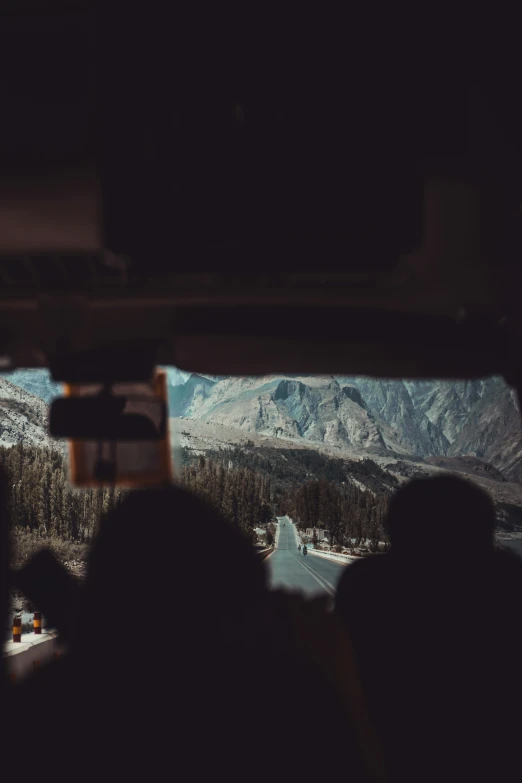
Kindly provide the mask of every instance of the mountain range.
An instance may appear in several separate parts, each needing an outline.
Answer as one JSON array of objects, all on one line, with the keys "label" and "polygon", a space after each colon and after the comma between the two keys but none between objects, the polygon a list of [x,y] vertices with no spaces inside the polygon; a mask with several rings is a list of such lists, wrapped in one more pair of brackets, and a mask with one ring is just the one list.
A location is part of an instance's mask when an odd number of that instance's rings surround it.
[{"label": "mountain range", "polygon": [[333,447],[341,452],[411,457],[457,457],[468,455],[490,464],[502,472],[508,480],[522,481],[522,434],[519,410],[515,392],[499,377],[469,381],[391,381],[354,377],[312,376],[267,376],[260,378],[227,378],[216,380],[193,374],[185,383],[170,387],[171,409],[175,417],[199,420],[283,440]]},{"label": "mountain range", "polygon": [[[509,481],[522,482],[522,434],[519,410],[515,392],[499,377],[468,381],[393,381],[344,376],[287,376],[241,377],[208,376],[167,368],[170,415],[177,421],[175,429],[195,432],[194,426],[199,423],[202,443],[205,431],[211,433],[215,444],[222,434],[227,442],[245,442],[245,436],[277,443],[282,447],[301,446],[349,456],[376,456],[402,460],[444,458],[450,461],[467,455],[494,467]],[[49,441],[46,431],[47,404],[61,389],[44,370],[18,370],[0,378],[0,443],[9,445],[20,440],[44,444]]]}]

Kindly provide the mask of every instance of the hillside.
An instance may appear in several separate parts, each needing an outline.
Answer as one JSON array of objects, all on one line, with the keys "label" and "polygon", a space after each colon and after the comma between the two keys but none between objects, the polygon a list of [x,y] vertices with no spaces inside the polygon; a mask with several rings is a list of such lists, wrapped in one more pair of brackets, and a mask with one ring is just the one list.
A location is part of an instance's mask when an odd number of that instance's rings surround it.
[{"label": "hillside", "polygon": [[195,376],[187,382],[184,389],[176,388],[177,395],[183,401],[179,411],[182,416],[269,437],[339,449],[348,454],[368,453],[401,455],[405,457],[458,457],[468,455],[491,464],[512,481],[522,480],[522,432],[516,395],[501,378],[459,382],[389,381],[364,378],[323,376],[268,376],[260,378],[228,378],[216,380]]},{"label": "hillside", "polygon": [[57,447],[57,443],[47,435],[47,414],[48,406],[41,398],[33,395],[2,377],[0,381],[0,446],[11,446],[22,442],[27,445],[47,447],[52,446]]},{"label": "hillside", "polygon": [[490,463],[501,470],[505,476],[514,481],[522,482],[522,441],[516,393],[499,379],[492,379],[483,394],[472,407],[466,419],[448,451],[449,455],[472,454]]},{"label": "hillside", "polygon": [[13,384],[23,389],[33,396],[50,403],[53,399],[62,393],[62,385],[53,381],[48,371],[43,369],[33,370],[20,369],[9,373],[0,374],[0,379],[3,378]]},{"label": "hillside", "polygon": [[[205,456],[239,467],[248,467],[272,480],[274,486],[280,489],[289,489],[293,486],[307,481],[324,479],[339,484],[350,482],[376,493],[390,493],[398,487],[400,482],[396,476],[381,467],[371,459],[353,460],[330,456],[311,449],[276,448],[272,446],[247,444],[243,446],[226,449],[209,449]],[[182,466],[194,462],[196,456],[190,448],[184,447],[181,452]]]},{"label": "hillside", "polygon": [[206,385],[203,391],[200,379],[196,382],[192,399],[184,402],[184,408],[192,418],[275,438],[302,440],[341,448],[347,451],[385,451],[388,444],[401,452],[401,446],[385,421],[378,420],[368,408],[357,389],[349,385],[341,386],[333,376],[316,376],[303,378],[292,376],[268,376],[261,378],[230,378],[214,383],[212,387]]},{"label": "hillside", "polygon": [[489,463],[483,461],[471,456],[459,456],[455,457],[429,457],[425,459],[425,464],[432,465],[451,471],[465,473],[475,478],[482,477],[497,481],[504,483],[508,481],[505,475],[499,470]]},{"label": "hillside", "polygon": [[[192,447],[198,450],[245,444],[249,441],[277,448],[311,448],[328,455],[353,459],[369,456],[379,462],[382,456],[389,462],[399,460],[406,465],[399,473],[410,470],[413,464],[429,465],[475,475],[487,473],[491,478],[494,469],[510,482],[522,482],[522,434],[516,394],[499,377],[472,381],[388,381],[357,377],[305,376],[226,377],[191,374],[167,367],[170,409],[176,429],[185,431]],[[0,411],[2,426],[1,443],[10,444],[24,440],[28,443],[46,443],[46,403],[60,391],[60,386],[52,381],[46,371],[19,370],[0,378],[2,396]],[[491,466],[480,468],[469,459]]]}]

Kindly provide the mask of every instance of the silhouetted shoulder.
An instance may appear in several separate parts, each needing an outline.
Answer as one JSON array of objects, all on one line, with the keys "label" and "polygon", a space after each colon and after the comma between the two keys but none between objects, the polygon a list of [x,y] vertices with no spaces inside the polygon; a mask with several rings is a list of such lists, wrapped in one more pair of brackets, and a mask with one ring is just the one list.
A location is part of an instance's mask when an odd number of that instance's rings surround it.
[{"label": "silhouetted shoulder", "polygon": [[382,595],[386,590],[386,586],[390,581],[390,576],[393,566],[390,555],[374,555],[355,562],[346,567],[339,583],[335,597],[335,610],[349,626],[364,612],[370,610],[374,605],[382,606]]},{"label": "silhouetted shoulder", "polygon": [[355,561],[345,568],[344,572],[339,584],[339,589],[346,584],[350,584],[355,580],[363,580],[376,578],[382,574],[387,573],[390,568],[389,555],[374,555]]}]

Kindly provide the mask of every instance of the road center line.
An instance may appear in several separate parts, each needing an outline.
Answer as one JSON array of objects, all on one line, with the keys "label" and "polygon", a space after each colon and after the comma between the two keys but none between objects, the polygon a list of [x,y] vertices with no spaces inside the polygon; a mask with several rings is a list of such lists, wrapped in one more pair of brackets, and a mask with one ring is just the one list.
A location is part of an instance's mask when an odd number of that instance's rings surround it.
[{"label": "road center line", "polygon": [[[329,582],[323,575],[318,574],[319,578],[323,580],[324,581],[326,585],[328,585],[335,595],[336,589],[334,585]],[[304,566],[315,572],[312,566],[305,565],[307,566]]]},{"label": "road center line", "polygon": [[318,582],[323,589],[333,597],[335,596],[335,588],[326,580],[315,573],[311,568],[307,566],[295,555],[291,553],[296,560],[305,570],[309,572],[312,577]]}]

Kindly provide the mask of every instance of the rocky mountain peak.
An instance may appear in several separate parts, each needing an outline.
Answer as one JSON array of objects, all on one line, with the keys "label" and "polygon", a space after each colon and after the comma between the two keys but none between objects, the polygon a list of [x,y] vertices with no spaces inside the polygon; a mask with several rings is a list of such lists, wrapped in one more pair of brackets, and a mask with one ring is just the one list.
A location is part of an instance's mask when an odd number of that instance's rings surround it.
[{"label": "rocky mountain peak", "polygon": [[[500,377],[466,381],[409,381],[326,375],[304,376],[299,375],[252,377],[210,376],[168,368],[170,415],[211,423],[231,431],[256,433],[262,436],[333,448],[348,454],[369,452],[385,454],[403,459],[439,457],[451,460],[466,455],[492,466],[510,480],[522,481],[522,437],[517,396]],[[62,390],[45,371],[20,370],[0,378],[0,438],[2,443],[11,444],[23,440],[46,445],[50,442],[46,431],[47,402]]]},{"label": "rocky mountain peak", "polygon": [[341,387],[344,394],[350,399],[354,402],[362,407],[367,411],[367,406],[359,390],[354,386],[349,384],[347,385],[342,385]]}]

